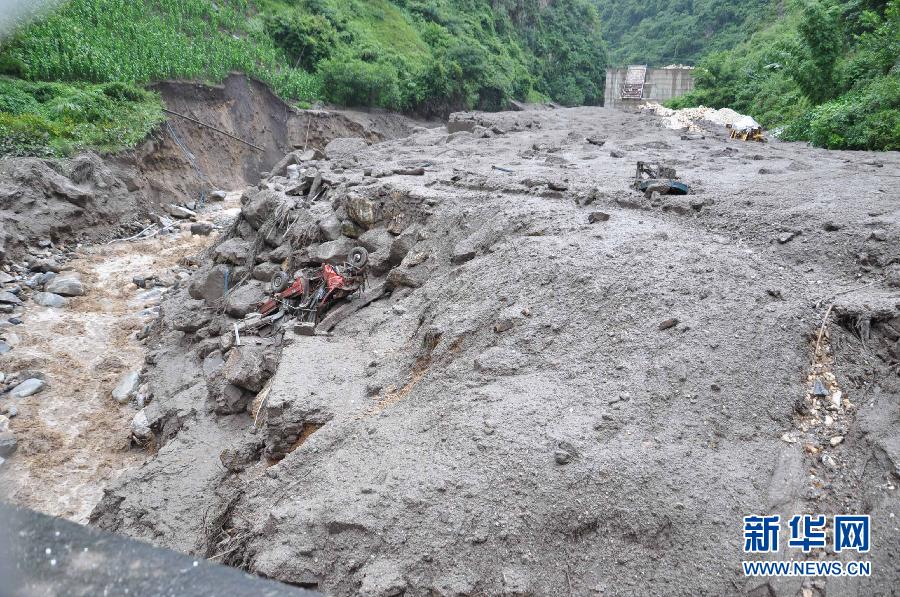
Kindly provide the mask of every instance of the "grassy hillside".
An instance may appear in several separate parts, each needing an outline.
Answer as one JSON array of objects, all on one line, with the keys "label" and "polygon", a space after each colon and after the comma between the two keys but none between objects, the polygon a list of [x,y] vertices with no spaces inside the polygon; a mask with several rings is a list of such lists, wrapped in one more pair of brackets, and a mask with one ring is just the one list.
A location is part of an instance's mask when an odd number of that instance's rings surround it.
[{"label": "grassy hillside", "polygon": [[[169,77],[219,81],[231,70],[243,71],[268,83],[280,96],[304,105],[320,100],[351,106],[374,106],[436,115],[459,108],[499,109],[511,98],[532,100],[553,99],[567,105],[601,102],[606,56],[597,13],[590,0],[569,0],[542,7],[542,0],[70,0],[40,22],[23,24],[0,45],[0,70],[4,94],[17,99],[0,103],[0,155],[29,153],[62,154],[84,146],[108,149],[127,146],[146,134],[158,121],[159,100],[143,91],[144,84]],[[109,83],[116,83],[117,105],[99,108]],[[55,82],[51,96],[38,83]],[[30,132],[45,142],[38,144],[27,142]]]},{"label": "grassy hillside", "polygon": [[661,66],[673,63],[693,64],[706,54],[732,48],[743,40],[762,23],[771,17],[771,0],[595,0],[601,16],[603,34],[610,47],[610,62],[617,65],[638,64]]},{"label": "grassy hillside", "polygon": [[670,103],[676,108],[702,104],[715,107],[727,106],[752,115],[765,126],[782,129],[781,138],[808,141],[820,146],[838,149],[900,150],[900,0],[812,0],[785,3],[783,16],[731,50],[708,55],[700,64],[694,92]]}]

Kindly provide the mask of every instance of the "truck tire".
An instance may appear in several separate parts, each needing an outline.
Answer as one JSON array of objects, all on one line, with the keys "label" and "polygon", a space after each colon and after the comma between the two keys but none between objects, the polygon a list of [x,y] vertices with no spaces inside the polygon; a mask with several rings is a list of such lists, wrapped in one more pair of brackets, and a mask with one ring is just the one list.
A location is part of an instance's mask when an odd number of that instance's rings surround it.
[{"label": "truck tire", "polygon": [[272,275],[271,282],[273,292],[277,293],[282,291],[289,286],[290,279],[287,273],[280,271]]},{"label": "truck tire", "polygon": [[348,254],[347,262],[354,267],[360,269],[364,267],[367,264],[369,256],[368,251],[363,247],[355,247]]}]

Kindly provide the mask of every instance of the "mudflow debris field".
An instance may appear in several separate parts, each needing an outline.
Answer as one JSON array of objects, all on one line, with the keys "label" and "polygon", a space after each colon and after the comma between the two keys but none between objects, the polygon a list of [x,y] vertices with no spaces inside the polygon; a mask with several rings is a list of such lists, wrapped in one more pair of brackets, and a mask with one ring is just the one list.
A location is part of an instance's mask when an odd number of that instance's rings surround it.
[{"label": "mudflow debris field", "polygon": [[[406,138],[368,145],[362,139],[336,139],[323,152],[291,153],[240,198],[241,215],[187,265],[191,278],[169,288],[143,342],[146,407],[134,410],[130,455],[147,461],[110,480],[89,521],[94,525],[331,595],[887,595],[900,586],[900,502],[896,488],[900,474],[900,156],[726,139],[727,132],[669,131],[658,116],[579,108],[453,116],[447,128],[421,129]],[[873,522],[872,576],[860,579],[749,579],[742,576],[742,518],[748,514],[871,513]],[[369,250],[367,290],[327,314],[313,336],[300,334],[290,318],[262,323],[256,313],[274,273],[327,262],[341,263],[357,245]],[[687,196],[632,189],[638,161],[674,168]]]}]

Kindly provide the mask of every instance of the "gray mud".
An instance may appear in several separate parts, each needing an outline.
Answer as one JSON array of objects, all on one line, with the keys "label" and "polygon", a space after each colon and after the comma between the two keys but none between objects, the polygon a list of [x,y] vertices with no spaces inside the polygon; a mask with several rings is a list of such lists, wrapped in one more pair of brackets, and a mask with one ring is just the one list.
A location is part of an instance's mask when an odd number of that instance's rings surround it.
[{"label": "gray mud", "polygon": [[[166,298],[150,339],[146,374],[152,382],[150,461],[114,482],[91,517],[98,526],[334,595],[587,595],[863,595],[890,594],[900,583],[898,396],[900,392],[900,198],[895,187],[900,155],[830,151],[783,143],[751,144],[714,135],[684,139],[652,117],[585,108],[452,117],[457,134],[438,128],[365,148],[347,141],[327,159],[299,163],[300,179],[289,180],[287,168],[244,192],[242,216],[224,241],[197,259],[193,282]],[[874,541],[871,578],[761,581],[742,577],[742,517],[749,514],[871,513]],[[335,324],[332,336],[296,337],[289,326],[233,341],[233,323],[265,295],[266,273],[340,256],[357,243],[373,252],[372,292],[384,283],[389,293]],[[629,188],[637,160],[666,163],[692,188],[689,196],[645,196]],[[244,284],[223,298],[223,273]],[[813,377],[824,379],[829,397],[812,396]]]}]

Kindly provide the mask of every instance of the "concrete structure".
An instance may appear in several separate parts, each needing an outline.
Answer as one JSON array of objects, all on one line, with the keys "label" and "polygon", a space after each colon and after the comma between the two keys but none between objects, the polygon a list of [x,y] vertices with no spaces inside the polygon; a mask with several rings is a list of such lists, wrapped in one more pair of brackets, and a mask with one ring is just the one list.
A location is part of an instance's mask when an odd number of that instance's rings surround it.
[{"label": "concrete structure", "polygon": [[691,91],[694,87],[693,68],[689,67],[680,67],[676,68],[647,68],[642,99],[622,99],[622,92],[628,68],[609,68],[606,72],[606,81],[604,99],[604,106],[628,110],[635,109],[640,105],[649,101],[660,103]]}]

